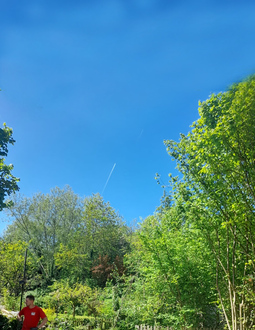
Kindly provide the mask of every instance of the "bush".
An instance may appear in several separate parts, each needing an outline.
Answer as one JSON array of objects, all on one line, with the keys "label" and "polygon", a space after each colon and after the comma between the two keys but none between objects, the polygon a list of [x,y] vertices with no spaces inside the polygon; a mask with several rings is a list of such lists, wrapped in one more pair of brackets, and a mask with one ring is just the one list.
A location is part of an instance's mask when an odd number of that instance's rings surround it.
[{"label": "bush", "polygon": [[8,318],[0,314],[0,329],[5,329],[5,327],[8,323]]},{"label": "bush", "polygon": [[4,288],[2,291],[2,299],[1,299],[3,304],[7,310],[15,311],[19,310],[20,298],[21,297],[16,297],[13,295],[11,295],[8,289]]},{"label": "bush", "polygon": [[13,318],[14,319],[9,319],[5,316],[1,314],[0,315],[0,329],[3,330],[21,330],[22,326],[22,325],[17,319]]},{"label": "bush", "polygon": [[53,314],[55,315],[51,315],[48,325],[47,329],[62,330],[75,330],[84,329],[84,327],[89,325],[95,327],[96,327],[95,317],[81,316],[76,316],[74,319],[71,315],[65,314],[57,314],[59,315]]}]

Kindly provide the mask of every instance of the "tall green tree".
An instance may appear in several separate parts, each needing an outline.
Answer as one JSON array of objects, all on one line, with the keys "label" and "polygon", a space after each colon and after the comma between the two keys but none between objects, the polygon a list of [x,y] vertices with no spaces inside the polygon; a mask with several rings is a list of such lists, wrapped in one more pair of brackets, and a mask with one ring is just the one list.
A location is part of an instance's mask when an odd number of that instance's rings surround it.
[{"label": "tall green tree", "polygon": [[[121,216],[110,206],[109,202],[105,202],[100,194],[95,194],[85,198],[82,202],[82,215],[78,227],[69,242],[61,247],[62,251],[57,254],[58,264],[62,272],[73,272],[74,278],[84,279],[93,276],[99,286],[105,286],[105,281],[108,277],[109,269],[114,269],[114,264],[116,264],[116,260],[120,260],[128,250],[129,244],[127,239],[128,233],[128,228],[124,224]],[[63,254],[64,250],[68,250],[72,257],[69,265]],[[107,259],[108,267],[103,267],[102,260]],[[98,267],[101,269],[100,276],[95,276],[97,273]]]},{"label": "tall green tree", "polygon": [[255,252],[254,248],[255,238],[255,190],[255,162],[255,78],[251,77],[247,80],[234,85],[226,92],[211,96],[207,101],[200,103],[199,111],[200,117],[192,126],[192,131],[186,136],[182,134],[179,142],[165,141],[170,156],[177,161],[177,167],[181,174],[181,183],[177,181],[174,186],[182,196],[189,196],[185,201],[186,218],[193,219],[192,223],[200,232],[211,252],[211,256],[215,261],[215,286],[218,292],[218,298],[225,317],[228,329],[250,329],[253,324],[255,265]]},{"label": "tall green tree", "polygon": [[128,246],[127,239],[126,241],[127,228],[124,224],[121,216],[111,207],[109,202],[105,202],[100,194],[96,194],[89,197],[84,200],[83,223],[83,232],[86,237],[86,241],[87,247],[90,252],[92,260],[96,259],[100,256],[108,255],[112,261],[118,255],[124,255]]},{"label": "tall green tree", "polygon": [[46,282],[56,276],[56,268],[54,255],[58,250],[61,243],[66,244],[71,239],[73,234],[80,223],[82,208],[80,198],[74,194],[70,187],[65,187],[64,189],[56,188],[52,189],[51,194],[36,194],[31,198],[24,197],[17,195],[13,197],[13,204],[9,211],[11,217],[14,221],[7,229],[5,236],[5,240],[10,241],[21,239],[29,244],[29,248],[37,260],[40,267],[40,271],[45,278]]},{"label": "tall green tree", "polygon": [[8,207],[8,202],[5,201],[5,198],[11,194],[19,189],[17,182],[20,180],[17,178],[11,173],[13,169],[13,165],[11,164],[7,165],[5,162],[5,158],[8,154],[8,149],[10,144],[12,145],[16,142],[13,138],[13,132],[11,128],[7,127],[5,123],[4,123],[2,128],[0,128],[0,211],[4,208]]},{"label": "tall green tree", "polygon": [[[195,328],[199,328],[220,326],[220,320],[215,303],[216,297],[216,290],[212,284],[214,276],[212,269],[213,264],[210,260],[210,253],[198,230],[192,227],[189,221],[184,221],[185,213],[179,204],[168,209],[164,212],[157,213],[144,220],[138,233],[138,239],[134,244],[132,253],[127,258],[132,270],[131,279],[134,275],[131,291],[127,295],[121,304],[122,311],[128,310],[127,315],[130,323],[133,318],[138,318],[138,322],[152,325],[156,323],[178,329],[191,326]],[[132,309],[132,300],[136,307]]]},{"label": "tall green tree", "polygon": [[54,279],[67,277],[74,282],[78,279],[82,282],[91,277],[91,267],[96,263],[100,256],[108,256],[112,263],[117,256],[123,256],[127,249],[127,245],[126,234],[127,230],[117,212],[98,194],[82,199],[71,190],[70,186],[63,189],[56,187],[48,194],[37,194],[30,198],[19,196],[17,195],[13,197],[13,204],[9,211],[10,215],[14,222],[8,227],[5,236],[5,240],[11,242],[21,239],[28,244],[30,250],[38,261],[39,270],[44,278],[44,284]]}]

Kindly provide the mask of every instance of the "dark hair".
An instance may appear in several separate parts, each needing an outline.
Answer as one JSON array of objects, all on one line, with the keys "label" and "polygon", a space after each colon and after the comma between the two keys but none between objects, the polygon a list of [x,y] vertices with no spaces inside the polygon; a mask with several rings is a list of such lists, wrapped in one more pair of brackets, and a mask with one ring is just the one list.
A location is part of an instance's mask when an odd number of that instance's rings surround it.
[{"label": "dark hair", "polygon": [[35,298],[33,295],[27,295],[26,298],[30,300],[33,300],[34,302]]}]

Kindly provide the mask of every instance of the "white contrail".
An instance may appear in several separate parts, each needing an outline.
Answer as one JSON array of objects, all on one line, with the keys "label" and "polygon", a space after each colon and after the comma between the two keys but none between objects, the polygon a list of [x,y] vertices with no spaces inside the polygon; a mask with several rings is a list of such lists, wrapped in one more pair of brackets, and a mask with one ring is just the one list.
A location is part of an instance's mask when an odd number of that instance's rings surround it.
[{"label": "white contrail", "polygon": [[105,189],[109,181],[114,169],[116,165],[116,164],[115,162],[110,173],[107,180],[103,189],[102,194],[103,195]]},{"label": "white contrail", "polygon": [[142,129],[139,135],[137,140],[139,140],[142,135],[144,130]]}]

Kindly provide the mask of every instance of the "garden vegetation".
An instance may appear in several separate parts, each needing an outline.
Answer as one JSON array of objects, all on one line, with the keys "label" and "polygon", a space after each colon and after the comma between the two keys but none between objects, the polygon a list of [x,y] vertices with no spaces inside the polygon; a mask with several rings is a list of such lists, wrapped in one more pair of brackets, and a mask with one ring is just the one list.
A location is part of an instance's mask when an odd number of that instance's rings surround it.
[{"label": "garden vegetation", "polygon": [[[164,140],[169,155],[176,163],[179,176],[169,175],[169,184],[163,187],[164,192],[160,206],[135,229],[128,226],[120,215],[98,194],[83,198],[75,194],[70,187],[54,188],[47,194],[36,194],[30,198],[16,194],[2,204],[8,211],[12,221],[0,241],[0,284],[1,304],[10,310],[17,310],[19,306],[25,249],[28,249],[25,291],[36,295],[36,303],[44,308],[50,321],[47,329],[82,329],[86,326],[104,329],[133,329],[139,324],[168,326],[174,329],[217,329],[242,330],[255,328],[254,306],[255,302],[255,77],[250,78],[232,86],[229,90],[210,97],[199,105],[199,119],[192,124],[190,132],[186,135],[181,134],[180,141]],[[5,168],[2,160],[1,178],[6,170],[12,181],[6,187],[6,181],[1,179],[0,188],[8,193],[17,190],[17,179],[11,176],[9,167]],[[2,137],[2,148],[6,148],[10,131],[5,125]],[[160,175],[156,174],[156,180],[161,183]],[[1,155],[7,156],[7,151]]]}]

